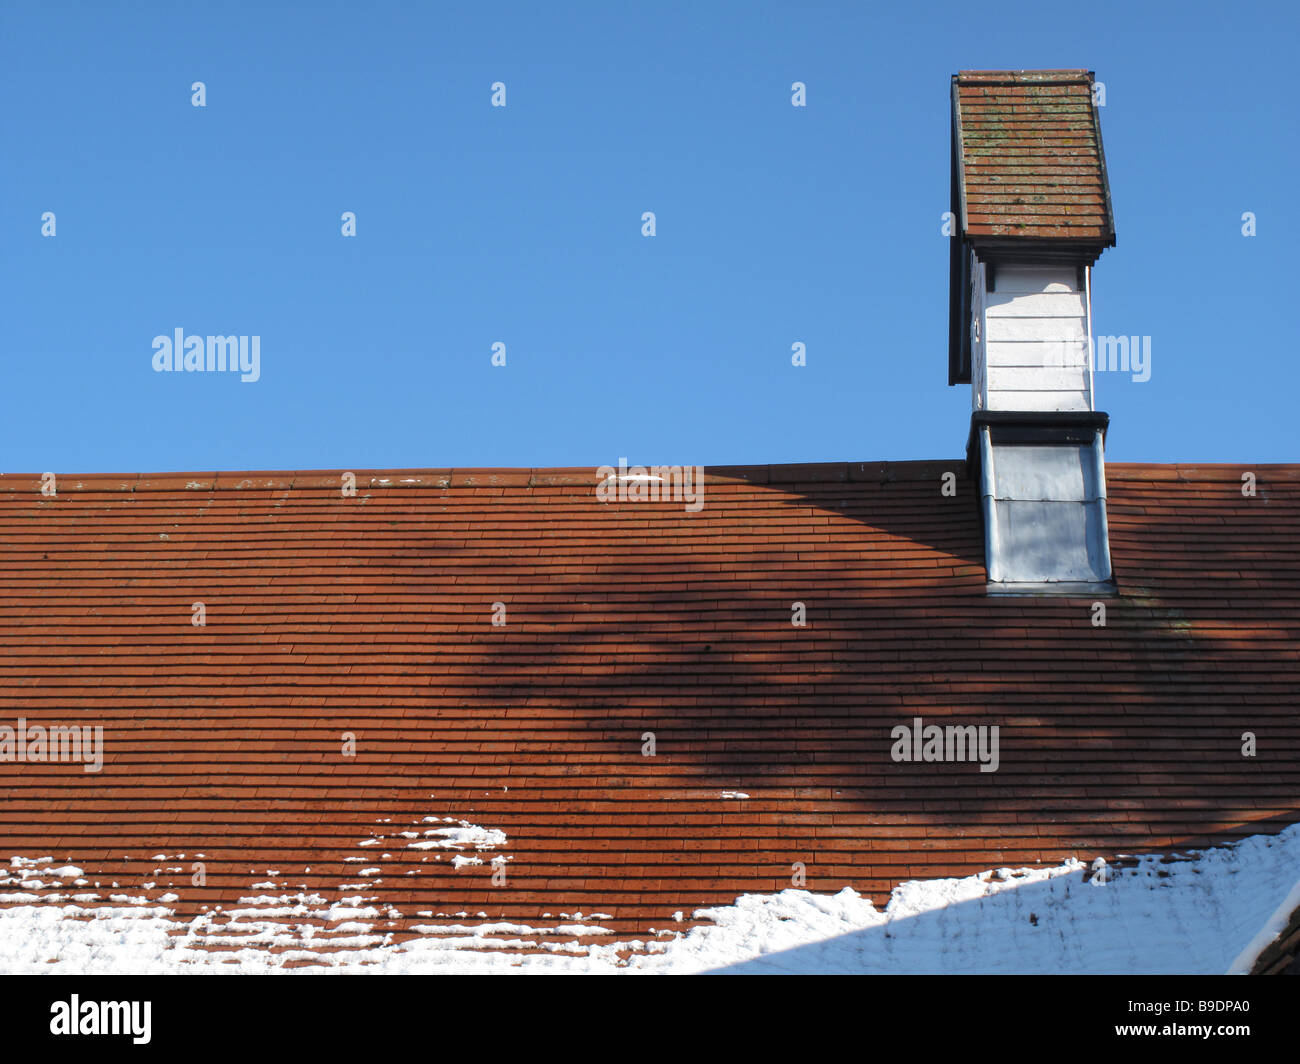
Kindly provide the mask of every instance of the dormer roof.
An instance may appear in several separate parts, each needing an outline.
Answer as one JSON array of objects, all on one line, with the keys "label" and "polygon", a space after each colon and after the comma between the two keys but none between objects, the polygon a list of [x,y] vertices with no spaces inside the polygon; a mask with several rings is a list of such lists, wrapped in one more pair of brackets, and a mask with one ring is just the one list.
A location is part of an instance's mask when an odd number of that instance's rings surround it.
[{"label": "dormer roof", "polygon": [[961,237],[977,247],[987,249],[1035,245],[1094,260],[1103,248],[1115,245],[1115,231],[1097,110],[1094,100],[1094,73],[1084,70],[1049,70],[1041,71],[962,71],[952,78],[954,205]]}]

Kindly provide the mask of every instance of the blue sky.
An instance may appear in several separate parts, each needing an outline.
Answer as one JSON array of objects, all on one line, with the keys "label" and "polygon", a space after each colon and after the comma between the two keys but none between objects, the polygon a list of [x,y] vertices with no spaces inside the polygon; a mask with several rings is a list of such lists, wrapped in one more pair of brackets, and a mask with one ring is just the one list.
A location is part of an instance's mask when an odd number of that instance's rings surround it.
[{"label": "blue sky", "polygon": [[[939,217],[949,206],[949,76],[960,68],[1089,67],[1107,87],[1102,122],[1119,238],[1094,271],[1094,331],[1152,337],[1151,380],[1098,374],[1098,405],[1112,415],[1111,460],[1298,461],[1295,194],[1300,148],[1293,79],[1300,16],[1294,3],[1048,4],[675,4],[5,4],[0,21],[6,104],[0,114],[4,298],[0,338],[6,392],[0,470],[44,472],[576,465],[926,459],[962,455],[969,417],[969,388],[947,386],[947,247]],[[260,336],[261,378],[153,372],[153,337],[174,332]],[[807,83],[807,108],[790,106],[792,82]],[[340,236],[342,211],[356,212],[357,237]],[[1241,236],[1242,212],[1256,212],[1257,236]],[[492,108],[490,85],[505,83],[507,107]],[[656,212],[657,235],[641,236],[642,212]],[[790,366],[792,343],[806,344],[807,366]],[[206,107],[191,106],[192,82],[206,83]],[[40,235],[44,211],[56,213],[56,236]],[[496,341],[506,344],[506,367],[489,362]]]}]

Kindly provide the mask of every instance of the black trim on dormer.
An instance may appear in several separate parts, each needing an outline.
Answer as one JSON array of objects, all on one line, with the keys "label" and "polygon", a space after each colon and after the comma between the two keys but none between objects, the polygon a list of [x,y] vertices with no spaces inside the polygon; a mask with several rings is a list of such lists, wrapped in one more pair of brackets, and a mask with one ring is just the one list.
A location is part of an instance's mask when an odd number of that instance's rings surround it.
[{"label": "black trim on dormer", "polygon": [[972,414],[966,450],[968,475],[978,478],[979,468],[979,430],[986,425],[990,428],[993,442],[997,444],[1090,444],[1095,432],[1100,430],[1104,442],[1108,430],[1109,414],[1098,411],[1041,412],[1009,411],[980,411]]},{"label": "black trim on dormer", "polygon": [[[1117,244],[1112,200],[1105,154],[1100,124],[1099,108],[1094,101],[1091,107],[1100,172],[1101,185],[1104,199],[1107,236],[1105,247],[1113,247]],[[1088,71],[1090,95],[1095,86],[1095,72]]]},{"label": "black trim on dormer", "polygon": [[966,206],[963,168],[961,164],[961,125],[957,74],[953,75],[951,83],[952,129],[951,144],[950,209],[953,216],[950,250],[949,362],[948,381],[950,386],[960,383],[971,384],[970,315],[970,258],[965,233]]}]

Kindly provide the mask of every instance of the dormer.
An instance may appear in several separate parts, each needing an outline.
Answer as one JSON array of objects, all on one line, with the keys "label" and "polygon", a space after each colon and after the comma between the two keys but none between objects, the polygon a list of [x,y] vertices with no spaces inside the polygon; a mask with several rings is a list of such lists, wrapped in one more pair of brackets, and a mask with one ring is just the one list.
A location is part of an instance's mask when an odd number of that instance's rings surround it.
[{"label": "dormer", "polygon": [[1097,411],[1092,375],[1091,269],[1104,249],[1115,244],[1114,225],[1091,72],[1082,70],[1043,71],[963,71],[952,78],[952,210],[957,222],[951,247],[949,383],[972,385],[972,420],[967,454],[982,486],[989,591],[997,593],[1107,593],[1113,589],[1105,509],[1104,442],[1108,419]]}]

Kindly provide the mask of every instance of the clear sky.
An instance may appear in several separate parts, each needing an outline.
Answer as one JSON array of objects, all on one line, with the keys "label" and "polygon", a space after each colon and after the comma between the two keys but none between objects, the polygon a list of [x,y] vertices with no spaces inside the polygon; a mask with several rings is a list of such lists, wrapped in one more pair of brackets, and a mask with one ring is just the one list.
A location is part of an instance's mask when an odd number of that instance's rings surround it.
[{"label": "clear sky", "polygon": [[[1111,460],[1297,462],[1297,197],[1300,145],[1295,82],[1300,8],[1294,3],[628,3],[7,3],[0,10],[3,426],[0,471],[55,472],[574,465],[889,460],[960,457],[969,422],[970,388],[946,386],[948,249],[940,218],[949,205],[949,76],[960,68],[1089,68],[1107,88],[1101,121],[1119,237],[1094,270],[1094,331],[1151,337],[1151,379],[1097,374],[1098,406],[1112,414]],[[176,331],[260,337],[260,377],[153,371],[153,338]],[[807,107],[791,106],[792,82],[806,83]],[[341,236],[342,212],[355,211],[357,236]],[[506,107],[491,106],[492,83],[505,83]],[[806,344],[807,366],[791,366],[793,343]],[[194,81],[206,84],[206,107],[191,105]],[[641,235],[644,211],[656,213],[656,236]],[[1241,235],[1245,211],[1256,213],[1257,236]],[[495,342],[506,344],[506,366],[490,364]],[[42,213],[55,213],[55,236],[42,236]]]}]

